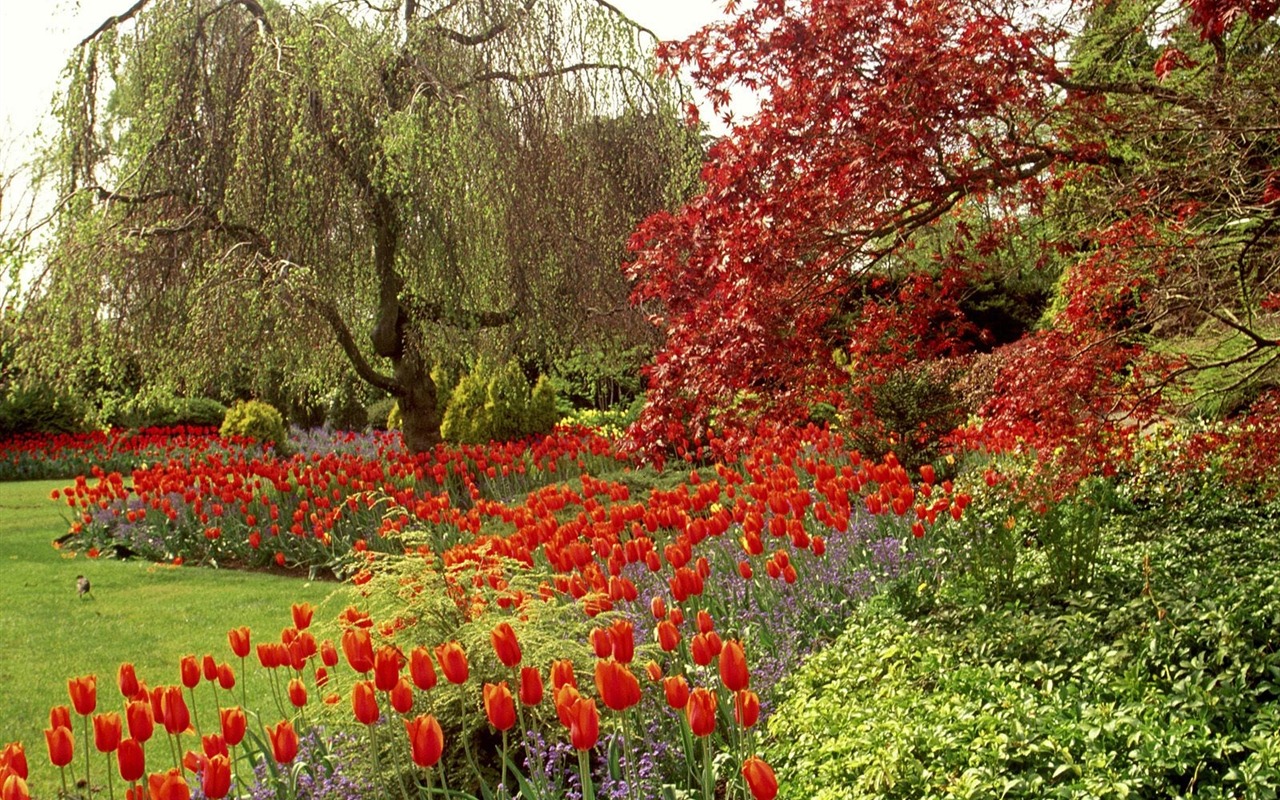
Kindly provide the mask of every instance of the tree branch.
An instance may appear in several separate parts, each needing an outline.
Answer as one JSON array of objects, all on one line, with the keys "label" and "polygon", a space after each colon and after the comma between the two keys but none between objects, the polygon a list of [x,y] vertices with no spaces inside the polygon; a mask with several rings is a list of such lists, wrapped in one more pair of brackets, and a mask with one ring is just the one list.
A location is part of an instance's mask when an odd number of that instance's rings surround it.
[{"label": "tree branch", "polygon": [[333,332],[340,346],[360,377],[370,384],[388,393],[398,397],[408,394],[406,388],[392,377],[376,371],[368,362],[338,311],[329,303],[304,292],[302,296],[303,302],[325,320]]}]

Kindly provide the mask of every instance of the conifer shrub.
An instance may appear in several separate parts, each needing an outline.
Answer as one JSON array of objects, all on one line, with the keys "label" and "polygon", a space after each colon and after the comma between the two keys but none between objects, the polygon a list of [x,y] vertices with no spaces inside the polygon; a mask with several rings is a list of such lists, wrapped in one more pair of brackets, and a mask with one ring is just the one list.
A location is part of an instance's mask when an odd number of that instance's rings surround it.
[{"label": "conifer shrub", "polygon": [[482,444],[491,441],[507,441],[550,431],[559,420],[554,386],[546,376],[541,376],[532,390],[517,361],[511,360],[494,369],[485,359],[481,359],[473,370],[459,380],[450,397],[442,426],[442,435],[447,441],[468,444]]},{"label": "conifer shrub", "polygon": [[284,453],[289,449],[288,436],[282,416],[276,408],[265,402],[258,400],[238,401],[227,412],[219,433],[224,438],[233,436],[246,437],[263,443],[272,444],[278,453]]},{"label": "conifer shrub", "polygon": [[489,370],[486,360],[480,359],[472,371],[460,379],[452,393],[442,423],[441,433],[445,440],[456,443],[469,444],[485,443],[491,439],[487,434],[489,427],[486,417],[485,406],[487,402],[487,374]]}]

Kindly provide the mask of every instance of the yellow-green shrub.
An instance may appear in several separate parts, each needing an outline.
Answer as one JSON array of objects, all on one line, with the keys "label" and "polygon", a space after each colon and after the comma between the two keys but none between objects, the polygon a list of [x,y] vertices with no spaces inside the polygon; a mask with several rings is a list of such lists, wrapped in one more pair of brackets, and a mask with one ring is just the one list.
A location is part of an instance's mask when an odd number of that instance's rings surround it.
[{"label": "yellow-green shrub", "polygon": [[258,400],[238,401],[227,412],[219,432],[222,437],[238,436],[251,438],[259,442],[273,444],[278,453],[288,449],[288,434],[280,412],[269,404]]}]

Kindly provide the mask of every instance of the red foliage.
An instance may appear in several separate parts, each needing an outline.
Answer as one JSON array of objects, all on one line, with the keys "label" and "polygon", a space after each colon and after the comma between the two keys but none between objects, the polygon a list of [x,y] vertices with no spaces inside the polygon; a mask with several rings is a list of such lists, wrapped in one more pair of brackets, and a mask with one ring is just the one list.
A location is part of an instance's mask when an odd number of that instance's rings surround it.
[{"label": "red foliage", "polygon": [[839,330],[862,275],[888,275],[901,237],[941,216],[964,198],[1035,179],[1056,158],[1033,124],[1053,107],[1051,33],[1017,30],[1005,17],[978,4],[948,0],[860,0],[806,3],[799,14],[790,3],[770,0],[740,11],[735,19],[706,29],[663,53],[672,67],[685,66],[719,107],[737,83],[764,95],[759,113],[714,146],[702,175],[706,190],[675,213],[662,212],[646,220],[633,237],[635,300],[652,309],[668,338],[649,374],[649,404],[633,435],[643,447],[676,447],[710,439],[712,420],[727,435],[748,430],[759,416],[802,416],[810,402],[827,399],[846,376],[830,362],[831,349],[851,345],[856,352],[888,349],[907,359],[938,347],[954,330],[925,330],[937,314],[915,308],[951,302],[951,293],[909,277],[894,304],[876,300],[855,330]]}]

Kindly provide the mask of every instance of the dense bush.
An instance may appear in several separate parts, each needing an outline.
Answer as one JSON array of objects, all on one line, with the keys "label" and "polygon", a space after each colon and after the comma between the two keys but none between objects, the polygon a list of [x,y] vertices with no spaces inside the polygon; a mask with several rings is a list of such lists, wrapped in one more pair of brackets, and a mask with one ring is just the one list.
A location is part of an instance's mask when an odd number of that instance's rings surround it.
[{"label": "dense bush", "polygon": [[551,382],[542,375],[535,387],[531,387],[516,361],[511,360],[496,368],[482,358],[470,373],[462,377],[454,388],[443,418],[442,435],[447,441],[466,444],[481,444],[491,441],[509,441],[536,434],[549,432],[558,420],[555,390]]},{"label": "dense bush", "polygon": [[269,404],[258,400],[239,401],[228,410],[219,433],[224,438],[235,436],[250,438],[263,443],[272,443],[278,452],[288,449],[288,435],[281,413]]},{"label": "dense bush", "polygon": [[0,400],[0,435],[10,435],[24,433],[67,433],[83,429],[84,409],[80,402],[46,384],[14,385]]},{"label": "dense bush", "polygon": [[[398,416],[398,405],[395,399],[391,397],[382,397],[368,405],[366,409],[366,416],[369,427],[373,430],[387,430],[393,428],[389,421],[394,408]],[[397,419],[396,428],[400,424]]]},{"label": "dense bush", "polygon": [[221,427],[227,411],[226,406],[211,398],[178,398],[168,393],[142,395],[129,399],[109,412],[104,421],[111,427],[140,429],[179,426],[202,426]]},{"label": "dense bush", "polygon": [[331,393],[326,412],[326,423],[331,430],[352,431],[362,431],[369,423],[369,417],[362,398],[362,387],[357,378],[348,377]]},{"label": "dense bush", "polygon": [[574,408],[607,409],[632,402],[642,392],[643,382],[641,368],[649,356],[648,348],[643,347],[587,348],[583,347],[555,362],[549,375],[556,392]]},{"label": "dense bush", "polygon": [[[1109,526],[1102,571],[1092,590],[1051,600],[1034,593],[995,608],[945,586],[930,615],[911,619],[885,597],[859,611],[835,646],[811,659],[788,685],[787,697],[771,721],[773,763],[779,768],[785,798],[934,797],[1275,797],[1280,780],[1280,568],[1273,557],[1280,539],[1273,506],[1267,513],[1244,512],[1210,521],[1126,518],[1123,526]],[[1154,541],[1135,541],[1134,531],[1149,531]]]}]

